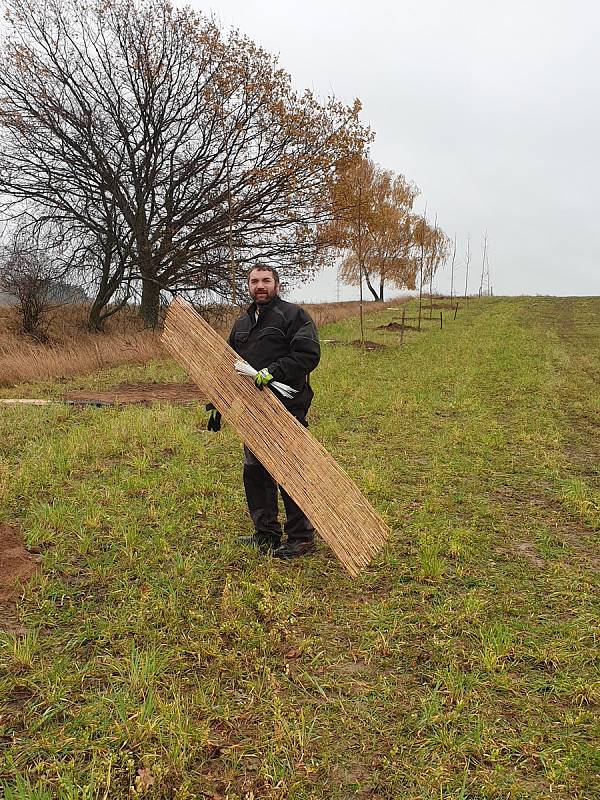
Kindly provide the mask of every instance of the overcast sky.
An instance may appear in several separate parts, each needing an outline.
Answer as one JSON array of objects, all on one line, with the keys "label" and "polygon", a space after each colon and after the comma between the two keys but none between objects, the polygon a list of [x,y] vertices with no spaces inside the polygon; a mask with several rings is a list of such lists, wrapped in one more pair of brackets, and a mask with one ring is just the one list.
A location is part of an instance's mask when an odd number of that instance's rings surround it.
[{"label": "overcast sky", "polygon": [[[308,87],[321,96],[332,94],[349,103],[358,96],[363,104],[362,120],[377,133],[370,152],[375,161],[412,179],[422,191],[416,207],[421,212],[426,201],[428,217],[457,239],[458,284],[464,286],[464,254],[469,234],[472,253],[470,291],[478,291],[484,231],[488,232],[491,282],[495,294],[600,295],[600,3],[595,0],[369,0],[211,0],[207,3],[191,0],[193,7],[214,13],[225,27],[234,25],[279,58],[298,89]],[[293,297],[306,300],[336,300],[336,275],[323,273],[312,285],[299,288]],[[449,290],[449,266],[437,280],[439,290]],[[356,289],[341,289],[341,299],[356,296]]]}]

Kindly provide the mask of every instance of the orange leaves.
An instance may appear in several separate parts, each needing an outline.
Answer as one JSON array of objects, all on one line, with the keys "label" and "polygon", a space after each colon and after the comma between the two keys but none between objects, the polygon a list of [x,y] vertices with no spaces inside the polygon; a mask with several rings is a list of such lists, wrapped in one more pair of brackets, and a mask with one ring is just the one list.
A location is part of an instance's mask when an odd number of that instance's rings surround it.
[{"label": "orange leaves", "polygon": [[6,167],[0,175],[0,193],[14,204],[27,204],[30,215],[56,215],[67,230],[73,230],[75,251],[93,254],[81,264],[92,285],[106,285],[113,293],[99,299],[106,304],[116,292],[141,280],[143,316],[152,325],[158,315],[156,285],[167,290],[212,290],[225,299],[239,291],[235,276],[261,254],[267,253],[282,269],[287,280],[308,275],[328,259],[317,227],[329,217],[328,193],[336,178],[336,165],[356,159],[373,136],[359,121],[360,101],[351,104],[294,90],[290,76],[273,56],[238,31],[223,32],[212,18],[166,0],[61,0],[56,4],[37,0],[8,0],[13,12],[0,71],[0,135]]},{"label": "orange leaves", "polygon": [[[362,274],[366,279],[368,287],[376,299],[383,299],[384,283],[388,281],[399,287],[414,288],[418,265],[417,250],[420,246],[420,237],[424,237],[424,249],[428,255],[430,267],[434,271],[447,254],[447,238],[440,229],[430,229],[422,219],[412,212],[413,203],[419,192],[415,184],[390,170],[379,167],[368,158],[352,155],[338,162],[337,172],[330,195],[332,222],[322,227],[321,235],[324,242],[344,253],[344,258],[340,270],[341,278],[350,283],[358,283]],[[377,292],[370,281],[373,276],[378,277],[379,285]]]}]

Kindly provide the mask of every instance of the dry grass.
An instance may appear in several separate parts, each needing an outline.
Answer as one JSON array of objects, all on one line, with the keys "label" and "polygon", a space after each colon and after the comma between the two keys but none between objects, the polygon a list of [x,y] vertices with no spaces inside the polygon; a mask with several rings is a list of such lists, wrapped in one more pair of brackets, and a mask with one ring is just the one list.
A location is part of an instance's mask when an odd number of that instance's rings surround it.
[{"label": "dry grass", "polygon": [[[358,301],[344,301],[346,302],[328,303],[300,304],[311,316],[318,328],[325,325],[342,321],[349,318],[358,316],[360,304]],[[227,335],[239,313],[238,307],[215,306],[204,311],[202,315],[211,325],[217,331],[223,335]],[[365,302],[365,311],[369,313],[382,310],[391,306],[396,306],[400,301],[397,299],[384,303]]]},{"label": "dry grass", "polygon": [[4,386],[33,381],[60,378],[76,374],[84,374],[112,366],[119,363],[145,363],[163,355],[158,336],[155,332],[137,332],[129,335],[121,334],[112,334],[104,336],[89,334],[82,334],[71,342],[58,345],[42,345],[26,341],[19,341],[0,345],[0,386]]},{"label": "dry grass", "polygon": [[87,311],[84,306],[65,307],[53,316],[48,332],[50,342],[42,344],[20,333],[14,308],[0,307],[0,387],[20,383],[66,377],[72,375],[89,373],[121,363],[144,363],[164,355],[157,332],[144,330],[138,319],[130,313],[116,315],[103,334],[89,332],[85,326]]},{"label": "dry grass", "polygon": [[[0,306],[0,386],[10,386],[15,384],[87,374],[123,363],[143,363],[166,357],[160,342],[160,331],[146,331],[134,310],[122,311],[109,320],[104,333],[93,333],[86,330],[87,309],[81,305],[61,308],[54,316],[48,329],[49,343],[41,344],[21,334],[15,309]],[[305,305],[318,327],[355,316],[359,313],[359,302],[342,302]],[[219,333],[226,335],[239,311],[233,307],[214,306],[202,314]],[[370,304],[368,310],[379,310],[388,304]]]}]

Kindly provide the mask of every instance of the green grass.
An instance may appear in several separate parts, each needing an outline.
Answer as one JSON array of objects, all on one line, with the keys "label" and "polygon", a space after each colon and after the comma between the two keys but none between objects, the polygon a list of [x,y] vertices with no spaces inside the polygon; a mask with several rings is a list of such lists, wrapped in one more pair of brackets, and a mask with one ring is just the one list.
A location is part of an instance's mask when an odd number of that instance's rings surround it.
[{"label": "green grass", "polygon": [[[323,544],[314,557],[283,564],[236,547],[234,537],[249,530],[241,480],[241,448],[229,428],[217,435],[205,432],[205,415],[198,409],[157,405],[145,408],[13,407],[2,411],[0,445],[1,520],[20,526],[29,545],[42,553],[43,570],[27,587],[18,608],[28,636],[3,635],[0,650],[1,745],[0,780],[7,800],[146,798],[390,799],[599,798],[598,554],[600,451],[600,300],[521,298],[472,301],[443,326],[405,337],[368,328],[367,338],[387,343],[387,349],[367,353],[345,345],[324,345],[323,361],[316,374],[311,429],[364,491],[393,528],[392,542],[369,571],[353,582]],[[116,380],[181,379],[181,370],[169,363],[109,372],[78,384],[105,386]],[[323,329],[321,337],[350,341],[359,335],[356,320]],[[26,391],[58,393],[59,387],[37,387]],[[385,311],[377,322],[399,317],[397,312]]]}]

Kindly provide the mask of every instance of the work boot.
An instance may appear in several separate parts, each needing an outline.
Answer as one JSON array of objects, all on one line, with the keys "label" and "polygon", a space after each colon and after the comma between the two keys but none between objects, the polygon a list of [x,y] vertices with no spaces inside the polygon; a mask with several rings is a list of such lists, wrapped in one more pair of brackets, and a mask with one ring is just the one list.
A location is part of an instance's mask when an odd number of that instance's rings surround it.
[{"label": "work boot", "polygon": [[248,546],[256,547],[260,552],[265,553],[271,552],[280,547],[281,542],[279,537],[265,533],[255,533],[255,534],[248,536],[237,537],[236,541],[240,544]]},{"label": "work boot", "polygon": [[290,540],[273,550],[273,558],[288,559],[293,558],[313,552],[316,548],[315,544],[313,540]]}]

